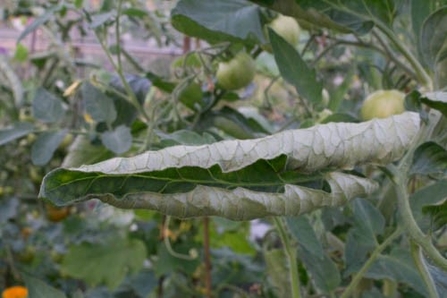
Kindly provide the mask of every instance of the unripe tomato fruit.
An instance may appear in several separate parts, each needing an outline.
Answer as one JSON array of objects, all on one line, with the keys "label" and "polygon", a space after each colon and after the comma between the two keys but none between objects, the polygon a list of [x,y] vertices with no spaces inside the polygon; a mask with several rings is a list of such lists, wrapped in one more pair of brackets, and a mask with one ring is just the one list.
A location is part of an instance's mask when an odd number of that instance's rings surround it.
[{"label": "unripe tomato fruit", "polygon": [[270,27],[277,34],[282,37],[282,38],[293,46],[297,45],[300,38],[301,29],[299,24],[294,18],[285,16],[283,15],[279,15],[268,24],[264,28],[264,35],[267,40],[267,44],[261,46],[264,50],[270,53],[272,52],[272,45],[270,44],[268,31],[267,28]]},{"label": "unripe tomato fruit", "polygon": [[397,90],[378,90],[369,95],[365,100],[361,108],[361,115],[363,120],[370,120],[374,118],[385,118],[393,115],[402,113],[405,111],[404,102],[405,94]]},{"label": "unripe tomato fruit", "polygon": [[300,32],[300,27],[297,21],[292,17],[280,15],[272,20],[267,26],[271,28],[280,36],[292,45],[296,46],[299,40]]},{"label": "unripe tomato fruit", "polygon": [[194,111],[200,109],[203,105],[203,95],[201,86],[197,83],[193,82],[189,84],[189,85],[182,89],[178,95],[178,100],[186,106]]},{"label": "unripe tomato fruit", "polygon": [[229,61],[219,63],[218,66],[217,73],[216,71],[217,84],[221,87],[228,90],[234,90],[242,88],[246,86],[254,79],[256,67],[253,58],[245,52],[241,51],[234,57]]}]

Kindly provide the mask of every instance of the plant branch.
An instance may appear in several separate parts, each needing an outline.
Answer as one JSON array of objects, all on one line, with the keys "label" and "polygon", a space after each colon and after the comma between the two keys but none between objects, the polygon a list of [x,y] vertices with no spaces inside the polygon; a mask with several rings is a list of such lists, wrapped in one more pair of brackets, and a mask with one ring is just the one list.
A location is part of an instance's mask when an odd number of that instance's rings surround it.
[{"label": "plant branch", "polygon": [[388,37],[388,38],[396,47],[399,51],[406,59],[410,64],[416,73],[418,79],[420,83],[424,85],[428,90],[426,91],[431,91],[433,88],[433,84],[432,80],[428,74],[416,58],[411,52],[397,37],[388,27],[380,22],[375,22],[376,28],[380,30],[384,34]]},{"label": "plant branch", "polygon": [[402,234],[402,229],[398,227],[389,237],[378,246],[373,251],[368,259],[363,265],[359,271],[355,274],[352,280],[348,286],[340,297],[341,298],[346,298],[350,297],[353,291],[354,291],[366,272],[371,266],[375,260],[379,257],[382,252],[388,245]]},{"label": "plant branch", "polygon": [[291,290],[291,298],[301,298],[300,287],[300,283],[297,264],[297,260],[296,251],[290,242],[290,238],[286,231],[284,222],[282,218],[274,217],[273,220],[277,231],[283,244],[289,267],[289,279]]},{"label": "plant branch", "polygon": [[428,269],[424,263],[423,256],[421,249],[421,247],[413,242],[411,244],[411,252],[413,259],[420,274],[425,284],[430,298],[439,298],[438,292],[437,291],[433,280],[429,272],[428,273]]},{"label": "plant branch", "polygon": [[100,45],[107,57],[112,66],[118,75],[126,91],[127,95],[126,100],[128,100],[141,114],[146,122],[150,124],[150,119],[143,107],[138,101],[132,89],[126,79],[124,75],[121,63],[121,58],[120,53],[121,49],[120,40],[120,19],[122,3],[123,0],[120,0],[118,3],[117,15],[116,20],[116,33],[117,45],[116,43],[117,51],[117,62],[115,62],[109,50],[103,37],[99,36],[98,30],[94,30],[95,35]]},{"label": "plant branch", "polygon": [[211,298],[212,296],[212,290],[211,269],[211,265],[210,244],[209,219],[209,217],[204,217],[203,219],[204,231],[203,229],[204,245],[204,252],[205,274],[205,286],[206,296],[207,298]]}]

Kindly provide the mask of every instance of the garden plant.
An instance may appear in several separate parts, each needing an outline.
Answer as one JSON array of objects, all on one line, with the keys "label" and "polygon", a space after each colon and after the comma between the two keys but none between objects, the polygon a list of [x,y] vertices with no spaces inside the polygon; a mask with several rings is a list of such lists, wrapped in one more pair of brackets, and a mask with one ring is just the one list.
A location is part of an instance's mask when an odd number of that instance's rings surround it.
[{"label": "garden plant", "polygon": [[[26,19],[13,52],[0,55],[0,281],[3,298],[22,297],[115,297],[415,297],[447,297],[447,92],[447,1],[397,0],[358,1],[354,0],[214,0],[144,1],[140,0],[96,1],[28,1],[11,2],[3,7],[4,20]],[[171,58],[147,60],[131,51],[125,39],[129,37],[174,50]],[[93,39],[101,53],[95,59],[79,56],[75,36]],[[43,36],[47,42],[45,51],[38,51],[28,42]]]}]

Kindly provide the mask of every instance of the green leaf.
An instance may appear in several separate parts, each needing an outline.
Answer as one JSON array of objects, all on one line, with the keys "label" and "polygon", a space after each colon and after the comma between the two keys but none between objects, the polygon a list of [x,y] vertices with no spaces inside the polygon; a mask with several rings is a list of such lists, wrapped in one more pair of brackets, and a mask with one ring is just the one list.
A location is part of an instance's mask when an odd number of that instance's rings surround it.
[{"label": "green leaf", "polygon": [[20,43],[19,42],[16,46],[15,52],[14,55],[14,60],[19,62],[23,62],[27,61],[29,53],[27,52],[29,52],[27,47]]},{"label": "green leaf", "polygon": [[2,198],[2,200],[0,200],[0,225],[3,226],[11,219],[15,218],[17,216],[19,209],[19,200],[16,198],[12,198],[8,199]]},{"label": "green leaf", "polygon": [[340,284],[341,280],[339,272],[333,261],[328,257],[315,233],[314,229],[305,216],[301,216],[299,217],[289,217],[286,219],[287,225],[292,234],[296,239],[299,245],[299,250],[298,254],[315,283],[316,286],[321,290],[325,292],[329,292],[335,289]]},{"label": "green leaf", "polygon": [[424,262],[427,267],[429,272],[433,279],[437,288],[438,293],[446,293],[447,291],[447,272],[437,267],[432,265],[424,258]]},{"label": "green leaf", "polygon": [[276,297],[291,297],[291,291],[289,279],[290,279],[289,273],[289,269],[287,265],[285,253],[283,249],[274,249],[270,250],[264,249],[263,253],[266,264],[267,276],[267,280],[271,285],[275,291]]},{"label": "green leaf", "polygon": [[144,17],[148,15],[148,11],[141,9],[131,7],[133,8],[128,8],[124,10],[123,10],[122,14],[126,15],[130,17],[135,17],[140,18]]},{"label": "green leaf", "polygon": [[[363,1],[353,0],[328,1],[298,0],[293,1],[276,1],[266,6],[283,14],[290,15],[307,23],[314,25],[318,28],[324,27],[343,32],[354,32],[357,34],[364,34],[370,31],[375,24],[380,23],[391,28],[398,10],[398,2],[391,0]],[[258,3],[263,1],[253,1]]]},{"label": "green leaf", "polygon": [[22,273],[22,276],[25,282],[26,286],[28,290],[28,297],[37,298],[49,298],[47,297],[56,298],[67,298],[67,296],[62,292],[50,286],[43,281],[39,279],[33,277],[27,274]]},{"label": "green leaf", "polygon": [[83,101],[84,99],[85,111],[97,122],[105,122],[111,124],[115,120],[117,116],[117,112],[112,98],[109,97],[102,92],[94,86],[88,82],[84,82],[82,85],[81,90]]},{"label": "green leaf", "polygon": [[315,283],[316,287],[322,291],[328,293],[336,289],[340,285],[341,279],[339,269],[335,263],[331,259],[326,253],[320,256],[317,256],[313,253],[307,250],[303,249],[299,249],[298,255],[299,255],[312,279]]},{"label": "green leaf", "polygon": [[424,22],[431,12],[431,9],[434,3],[429,3],[425,0],[410,0],[410,5],[411,23],[413,31],[413,35],[417,41],[418,52],[421,58],[424,54],[422,51],[422,45],[420,42],[420,38],[422,29]]},{"label": "green leaf", "polygon": [[117,13],[115,10],[112,10],[107,12],[98,14],[91,16],[91,21],[89,25],[90,28],[93,29],[97,29],[98,27],[112,23],[116,19]]},{"label": "green leaf", "polygon": [[[138,111],[136,107],[127,100],[119,96],[112,92],[107,92],[106,95],[113,99],[115,108],[117,114],[116,118],[113,123],[113,126],[116,127],[120,125],[124,125],[131,126],[131,125],[137,117]],[[135,75],[131,75],[127,74],[125,77],[126,82],[128,83],[132,91],[135,95],[137,100],[140,104],[143,104],[149,91],[151,87],[151,82],[146,78]],[[126,94],[127,92],[122,82],[118,76],[114,76],[110,82],[110,86],[114,88],[122,94]]]},{"label": "green leaf", "polygon": [[412,174],[432,175],[441,176],[445,176],[447,169],[447,151],[443,147],[438,144],[434,142],[426,142],[419,146],[414,153],[413,162],[410,172]]},{"label": "green leaf", "polygon": [[121,154],[129,150],[132,144],[132,136],[130,130],[130,128],[122,125],[111,131],[107,131],[101,134],[101,140],[104,146],[116,154]]},{"label": "green leaf", "polygon": [[75,0],[74,3],[75,7],[78,9],[82,8],[84,0]]},{"label": "green leaf", "polygon": [[317,80],[316,71],[308,67],[306,63],[296,49],[270,28],[268,30],[269,34],[269,38],[271,42],[275,59],[281,74],[284,79],[295,87],[297,91],[300,95],[314,104],[319,104],[322,100],[322,91],[323,87],[322,83]]},{"label": "green leaf", "polygon": [[[202,146],[175,146],[156,151],[151,151],[129,158],[116,158],[93,165],[68,169],[55,169],[44,178],[40,194],[55,204],[61,206],[96,198],[120,208],[147,209],[157,210],[166,214],[184,218],[198,216],[216,215],[236,220],[243,220],[274,215],[294,216],[325,206],[340,205],[355,197],[369,194],[376,189],[376,184],[370,180],[347,174],[326,171],[339,168],[346,169],[362,163],[386,164],[401,157],[419,131],[419,116],[414,113],[405,113],[384,119],[378,119],[358,124],[346,123],[334,123],[312,127],[307,129],[286,131],[266,137],[252,140],[228,140]],[[311,188],[309,182],[318,182],[322,179],[327,180],[327,191]]]},{"label": "green leaf", "polygon": [[307,217],[305,216],[301,216],[297,217],[288,217],[286,220],[287,226],[291,233],[296,239],[299,245],[305,250],[319,257],[324,255],[325,253],[321,244],[315,233],[315,232]]},{"label": "green leaf", "polygon": [[369,252],[378,245],[376,238],[376,235],[380,235],[384,232],[385,220],[383,216],[376,207],[366,200],[356,199],[351,204],[354,220],[353,228],[349,230],[346,243],[345,256],[347,267],[345,274],[349,274],[357,271],[364,262]]},{"label": "green leaf", "polygon": [[135,275],[128,277],[120,286],[114,293],[116,297],[135,297],[133,295],[139,295],[136,297],[149,297],[149,294],[153,292],[157,289],[159,280],[154,274],[153,270],[143,269]]},{"label": "green leaf", "polygon": [[116,238],[103,244],[99,243],[92,244],[88,243],[84,243],[70,247],[62,262],[61,267],[64,274],[81,279],[91,285],[105,284],[110,288],[114,288],[118,286],[128,274],[134,273],[141,269],[146,256],[146,249],[144,243],[136,239],[128,240],[120,238]]},{"label": "green leaf", "polygon": [[32,23],[27,26],[22,32],[18,38],[16,43],[19,43],[28,35],[34,31],[39,27],[51,19],[54,15],[57,12],[61,9],[62,5],[58,4],[46,9],[44,14],[41,15],[34,19]]},{"label": "green leaf", "polygon": [[54,153],[63,140],[68,131],[68,130],[64,129],[60,131],[50,132],[45,132],[39,135],[36,141],[32,144],[31,157],[33,164],[41,166],[47,164],[52,158]]},{"label": "green leaf", "polygon": [[[175,256],[168,250],[163,242],[160,242],[157,249],[157,259],[154,263],[154,270],[157,277],[172,273],[174,271],[180,270],[186,274],[192,275],[199,265],[201,261],[199,257],[192,260],[181,259]],[[186,242],[181,244],[174,247],[175,251],[184,255],[188,255],[190,250],[193,249],[193,242]]]},{"label": "green leaf", "polygon": [[62,101],[57,97],[43,88],[38,88],[35,94],[32,105],[33,115],[35,118],[47,123],[52,123],[56,122],[60,120],[64,117],[65,113]]},{"label": "green leaf", "polygon": [[365,277],[378,280],[389,279],[399,282],[402,282],[418,291],[424,297],[429,296],[421,280],[420,275],[416,269],[409,251],[401,248],[396,248],[388,255],[380,255],[370,268],[365,275]]},{"label": "green leaf", "polygon": [[436,64],[447,58],[447,45],[445,37],[447,33],[447,7],[443,7],[438,10],[432,13],[425,21],[423,25],[422,30],[420,37],[421,52],[426,62],[430,67],[434,68]]},{"label": "green leaf", "polygon": [[360,199],[356,199],[351,203],[352,209],[353,214],[355,222],[355,227],[359,229],[364,233],[374,236],[375,235],[380,235],[384,232],[385,224],[385,220],[383,216],[377,208],[372,204],[368,201]]},{"label": "green leaf", "polygon": [[417,191],[410,196],[411,207],[414,216],[418,224],[423,231],[427,231],[432,225],[432,218],[423,213],[424,208],[427,208],[427,206],[431,206],[442,205],[447,197],[445,190],[447,187],[447,181],[441,180],[435,183],[425,187]]},{"label": "green leaf", "polygon": [[30,133],[34,130],[34,126],[30,123],[24,122],[20,122],[22,123],[17,123],[12,126],[8,128],[2,129],[0,129],[0,146],[5,144],[22,137]]},{"label": "green leaf", "polygon": [[228,1],[212,0],[205,1],[197,0],[180,0],[172,11],[171,16],[171,21],[174,27],[179,31],[189,36],[198,37],[211,43],[234,41],[255,43],[256,42],[265,42],[262,26],[260,20],[260,7],[244,0],[226,0]]},{"label": "green leaf", "polygon": [[432,230],[437,230],[443,227],[447,224],[447,200],[446,198],[441,201],[436,203],[436,204],[424,206],[422,209],[422,212],[429,215],[431,220],[431,226]]},{"label": "green leaf", "polygon": [[100,144],[93,144],[86,136],[80,135],[75,137],[75,139],[70,147],[67,155],[66,155],[62,164],[62,167],[66,168],[71,167],[78,167],[82,165],[86,165],[96,163],[107,159],[113,157],[113,153]]},{"label": "green leaf", "polygon": [[439,111],[445,116],[447,117],[447,92],[429,92],[422,95],[424,96],[420,98],[420,101],[430,107]]}]

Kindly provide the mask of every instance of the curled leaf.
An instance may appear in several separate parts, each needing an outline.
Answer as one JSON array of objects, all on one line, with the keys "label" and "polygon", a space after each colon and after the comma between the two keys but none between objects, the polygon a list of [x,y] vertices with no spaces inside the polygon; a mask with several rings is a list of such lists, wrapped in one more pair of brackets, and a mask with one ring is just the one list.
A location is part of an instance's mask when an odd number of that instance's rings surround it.
[{"label": "curled leaf", "polygon": [[[163,213],[183,218],[187,217],[217,215],[235,220],[243,220],[274,215],[297,215],[325,206],[341,205],[353,198],[369,194],[375,190],[376,184],[366,179],[331,171],[335,169],[351,168],[362,163],[386,164],[401,157],[419,130],[419,116],[415,113],[406,113],[385,119],[374,120],[358,124],[348,123],[332,123],[305,129],[285,131],[264,138],[248,140],[230,140],[198,146],[175,146],[156,151],[150,151],[131,158],[115,158],[93,165],[67,169],[55,169],[44,178],[40,195],[60,206],[95,198],[120,208],[139,208],[157,210]],[[330,191],[310,188],[303,184],[320,179],[327,181]]]}]

